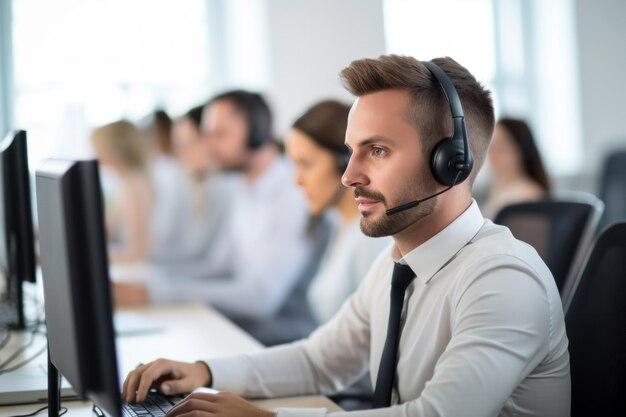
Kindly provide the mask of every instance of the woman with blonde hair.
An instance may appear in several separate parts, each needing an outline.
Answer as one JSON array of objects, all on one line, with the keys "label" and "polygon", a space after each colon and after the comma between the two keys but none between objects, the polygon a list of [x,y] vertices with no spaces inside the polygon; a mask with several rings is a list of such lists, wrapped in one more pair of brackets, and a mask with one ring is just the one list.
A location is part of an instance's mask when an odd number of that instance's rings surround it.
[{"label": "woman with blonde hair", "polygon": [[106,211],[106,223],[109,242],[109,257],[113,263],[141,263],[146,261],[149,254],[150,232],[150,215],[153,198],[153,193],[147,166],[147,155],[138,129],[130,121],[121,120],[96,128],[92,134],[92,140],[96,154],[104,171],[109,170],[116,178],[117,185],[115,195],[105,195]]}]

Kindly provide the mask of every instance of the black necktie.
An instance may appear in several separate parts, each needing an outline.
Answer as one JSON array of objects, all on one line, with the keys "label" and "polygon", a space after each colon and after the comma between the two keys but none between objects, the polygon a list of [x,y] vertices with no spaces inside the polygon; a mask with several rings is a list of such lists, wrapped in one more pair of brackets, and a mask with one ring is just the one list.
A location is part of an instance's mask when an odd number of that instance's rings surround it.
[{"label": "black necktie", "polygon": [[391,286],[390,309],[387,334],[381,359],[375,388],[373,406],[376,408],[389,407],[391,403],[391,396],[394,382],[397,363],[397,354],[400,335],[400,321],[403,308],[405,291],[415,277],[414,273],[408,265],[395,263],[392,278]]}]

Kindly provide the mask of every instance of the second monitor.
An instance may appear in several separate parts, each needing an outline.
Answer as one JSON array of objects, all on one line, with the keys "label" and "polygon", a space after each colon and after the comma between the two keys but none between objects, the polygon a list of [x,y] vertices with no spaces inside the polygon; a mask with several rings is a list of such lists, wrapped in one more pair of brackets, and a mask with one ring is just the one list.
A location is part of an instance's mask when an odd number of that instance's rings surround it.
[{"label": "second monitor", "polygon": [[41,261],[50,361],[70,383],[76,392],[83,398],[88,398],[113,415],[118,415],[121,409],[109,282],[102,200],[97,161],[84,161],[46,160],[39,167],[36,174],[37,203],[39,220]]},{"label": "second monitor", "polygon": [[23,281],[35,282],[36,272],[34,242],[34,235],[30,189],[30,175],[28,167],[27,140],[25,131],[20,130],[9,133],[4,139],[0,140],[0,327],[8,327],[22,329],[25,325],[23,294]]},{"label": "second monitor", "polygon": [[98,163],[94,161],[73,161],[48,159],[41,164],[36,175],[38,216],[40,229],[41,262],[50,360],[56,369],[65,377],[80,396],[91,400],[109,415],[114,416],[140,414],[145,417],[152,414],[161,416],[184,397],[180,396],[165,398],[154,394],[148,404],[121,404],[121,392],[119,384],[112,315],[112,305],[105,234],[103,201],[100,187]]}]

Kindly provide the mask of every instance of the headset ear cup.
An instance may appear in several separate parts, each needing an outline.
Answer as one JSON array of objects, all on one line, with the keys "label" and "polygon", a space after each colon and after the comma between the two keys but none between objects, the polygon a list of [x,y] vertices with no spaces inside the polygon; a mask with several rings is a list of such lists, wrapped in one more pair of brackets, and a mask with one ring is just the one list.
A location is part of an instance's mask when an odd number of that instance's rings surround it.
[{"label": "headset ear cup", "polygon": [[248,145],[250,149],[257,149],[263,143],[263,139],[261,134],[256,129],[252,129],[249,135]]},{"label": "headset ear cup", "polygon": [[465,163],[463,143],[449,138],[445,138],[438,143],[434,148],[431,154],[431,171],[435,179],[442,185],[447,186],[457,185],[467,179],[472,169],[472,159]]}]

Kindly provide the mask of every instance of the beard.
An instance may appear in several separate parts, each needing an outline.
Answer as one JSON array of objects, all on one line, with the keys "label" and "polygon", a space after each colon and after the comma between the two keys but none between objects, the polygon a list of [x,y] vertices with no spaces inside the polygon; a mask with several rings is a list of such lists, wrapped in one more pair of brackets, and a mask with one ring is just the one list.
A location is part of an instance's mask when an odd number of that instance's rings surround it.
[{"label": "beard", "polygon": [[[436,198],[424,202],[413,208],[388,216],[384,213],[380,214],[363,213],[360,222],[360,228],[363,233],[370,237],[375,237],[392,236],[402,231],[433,213],[436,207]],[[426,185],[416,179],[414,179],[408,187],[389,205],[386,198],[380,193],[374,190],[368,190],[360,186],[355,187],[354,194],[356,198],[360,196],[370,199],[380,201],[386,210],[433,193],[435,191],[428,192]]]}]

